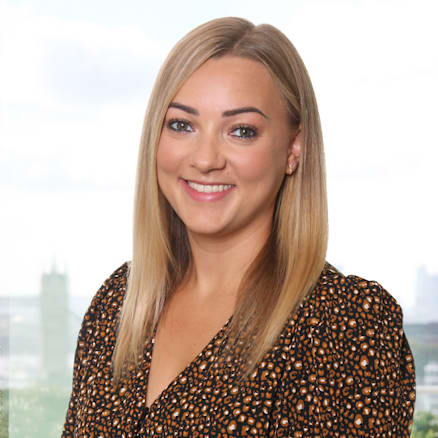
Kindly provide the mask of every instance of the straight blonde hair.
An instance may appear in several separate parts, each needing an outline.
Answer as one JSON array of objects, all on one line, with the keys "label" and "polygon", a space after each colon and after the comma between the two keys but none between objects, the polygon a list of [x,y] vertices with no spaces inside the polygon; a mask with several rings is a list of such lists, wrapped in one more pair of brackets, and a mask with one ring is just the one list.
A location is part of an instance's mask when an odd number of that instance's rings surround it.
[{"label": "straight blonde hair", "polygon": [[171,101],[188,77],[208,59],[228,55],[246,58],[262,63],[266,67],[287,103],[290,115],[290,123],[295,127],[301,125],[302,144],[299,166],[293,175],[285,178],[277,196],[272,232],[267,242],[243,276],[233,317],[228,329],[227,349],[243,356],[243,378],[247,376],[275,342],[286,322],[316,283],[324,267],[327,246],[328,222],[324,156],[319,116],[311,81],[299,54],[286,36],[273,26],[265,24],[255,26],[245,19],[229,17],[212,20],[196,28],[180,40],[168,55],[156,79],[145,116],[138,159],[134,209],[133,244],[133,256],[130,264],[127,290],[121,313],[113,362],[114,380],[116,384],[127,368],[137,365],[143,354],[145,344],[151,340],[167,297],[182,281],[190,266],[191,252],[185,227],[162,194],[157,183],[156,154],[164,118]]}]

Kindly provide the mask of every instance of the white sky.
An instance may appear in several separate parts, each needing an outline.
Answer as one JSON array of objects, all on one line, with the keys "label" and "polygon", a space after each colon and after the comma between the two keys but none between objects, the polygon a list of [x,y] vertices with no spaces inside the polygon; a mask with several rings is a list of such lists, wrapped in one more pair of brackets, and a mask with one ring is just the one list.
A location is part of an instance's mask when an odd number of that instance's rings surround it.
[{"label": "white sky", "polygon": [[171,46],[189,30],[208,19],[229,15],[242,16],[258,24],[266,21],[282,30],[295,44],[309,70],[319,102],[326,148],[330,217],[330,240],[328,260],[348,272],[381,282],[405,307],[412,302],[416,271],[424,263],[430,272],[438,272],[438,236],[437,177],[438,147],[437,133],[438,71],[437,31],[438,2],[431,0],[300,1],[266,2],[223,0],[209,4],[199,1],[169,2],[129,1],[15,1],[0,6],[1,25],[0,79],[2,100],[1,125],[0,195],[2,294],[38,294],[41,272],[50,268],[54,259],[69,272],[71,294],[92,296],[106,277],[130,257],[132,202],[138,143],[148,95],[159,67]]}]

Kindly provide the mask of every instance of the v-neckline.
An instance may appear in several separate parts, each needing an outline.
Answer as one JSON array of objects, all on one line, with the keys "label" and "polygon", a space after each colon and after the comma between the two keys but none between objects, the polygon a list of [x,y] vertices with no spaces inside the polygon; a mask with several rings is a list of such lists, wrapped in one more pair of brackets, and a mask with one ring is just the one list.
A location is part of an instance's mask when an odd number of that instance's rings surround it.
[{"label": "v-neckline", "polygon": [[[212,338],[211,338],[200,352],[193,359],[189,364],[176,375],[154,400],[149,406],[145,405],[146,413],[148,413],[157,405],[159,405],[161,400],[182,377],[199,362],[206,353],[209,348],[214,348],[214,345],[223,334],[229,325],[233,317],[232,315]],[[153,336],[151,340],[147,345],[145,352],[146,368],[146,377],[145,375],[146,386],[145,390],[147,395],[149,383],[150,370],[152,362],[153,353],[157,327],[154,328]],[[207,367],[207,371],[211,367]]]}]

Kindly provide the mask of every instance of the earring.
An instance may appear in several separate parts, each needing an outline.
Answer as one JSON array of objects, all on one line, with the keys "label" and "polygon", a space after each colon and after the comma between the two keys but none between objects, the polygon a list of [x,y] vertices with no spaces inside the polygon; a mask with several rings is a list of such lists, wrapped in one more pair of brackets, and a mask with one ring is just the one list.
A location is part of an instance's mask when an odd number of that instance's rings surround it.
[{"label": "earring", "polygon": [[290,164],[288,165],[288,169],[287,173],[288,175],[292,175],[293,171],[293,167],[292,164]]}]

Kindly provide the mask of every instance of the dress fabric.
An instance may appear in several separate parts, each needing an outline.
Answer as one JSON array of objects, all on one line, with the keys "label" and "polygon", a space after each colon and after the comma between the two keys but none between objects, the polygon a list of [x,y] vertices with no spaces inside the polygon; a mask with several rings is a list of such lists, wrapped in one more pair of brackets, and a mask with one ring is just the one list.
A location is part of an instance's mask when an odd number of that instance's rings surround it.
[{"label": "dress fabric", "polygon": [[402,310],[394,298],[377,283],[354,276],[345,276],[327,263],[316,286],[286,322],[280,336],[252,374],[240,384],[235,380],[239,364],[231,360],[219,367],[215,359],[224,343],[228,321],[203,350],[169,385],[148,409],[145,404],[148,377],[154,341],[146,344],[139,366],[125,379],[116,391],[112,388],[111,359],[115,344],[117,322],[126,289],[128,266],[126,262],[108,278],[94,297],[85,315],[79,335],[74,364],[72,393],[67,412],[62,437],[125,437],[301,437],[409,437],[415,405],[415,373],[413,357],[402,327]]}]

